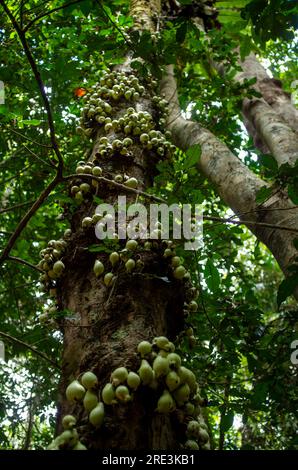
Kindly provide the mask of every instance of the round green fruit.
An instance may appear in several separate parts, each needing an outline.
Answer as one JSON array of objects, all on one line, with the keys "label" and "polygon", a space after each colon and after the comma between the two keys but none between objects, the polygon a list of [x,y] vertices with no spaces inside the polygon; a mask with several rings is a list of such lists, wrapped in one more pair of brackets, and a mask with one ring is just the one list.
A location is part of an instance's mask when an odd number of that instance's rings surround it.
[{"label": "round green fruit", "polygon": [[98,385],[98,381],[97,377],[93,372],[89,371],[86,371],[81,378],[81,382],[84,387],[89,390],[94,388]]}]

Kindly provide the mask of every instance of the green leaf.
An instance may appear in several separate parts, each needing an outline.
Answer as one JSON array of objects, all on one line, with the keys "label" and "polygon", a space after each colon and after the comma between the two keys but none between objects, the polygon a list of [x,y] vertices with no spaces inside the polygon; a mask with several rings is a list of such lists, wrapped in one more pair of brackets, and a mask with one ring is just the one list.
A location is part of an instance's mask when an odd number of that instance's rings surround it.
[{"label": "green leaf", "polygon": [[217,291],[219,287],[220,281],[220,277],[219,273],[217,269],[214,265],[211,259],[208,259],[204,271],[204,277],[208,287],[213,293]]},{"label": "green leaf", "polygon": [[262,203],[270,197],[272,193],[273,189],[274,188],[269,188],[264,186],[257,192],[256,197],[256,201],[258,204]]},{"label": "green leaf", "polygon": [[268,155],[264,154],[259,156],[259,159],[262,165],[267,168],[276,172],[278,171],[278,165],[275,159],[272,155]]},{"label": "green leaf", "polygon": [[228,411],[228,412],[221,417],[220,427],[223,432],[226,432],[232,427],[234,419],[234,412],[231,410]]},{"label": "green leaf", "polygon": [[297,184],[290,184],[288,187],[288,195],[290,199],[291,199],[294,204],[298,205],[298,188]]},{"label": "green leaf", "polygon": [[176,40],[178,44],[180,44],[184,42],[186,36],[187,30],[187,26],[188,28],[187,22],[182,22],[177,29],[176,34]]},{"label": "green leaf", "polygon": [[242,62],[244,60],[246,56],[248,56],[252,49],[252,45],[251,38],[248,36],[244,36],[240,44],[240,54]]},{"label": "green leaf", "polygon": [[286,298],[293,294],[294,290],[298,287],[298,274],[297,274],[290,276],[283,280],[280,285],[278,291],[277,296],[277,300],[278,308],[279,308],[282,302],[286,300]]},{"label": "green leaf", "polygon": [[186,152],[186,158],[183,163],[183,168],[186,170],[192,167],[197,164],[201,156],[201,146],[198,144],[196,144],[188,148],[188,150]]},{"label": "green leaf", "polygon": [[41,120],[33,119],[31,120],[22,120],[21,119],[20,124],[32,126],[37,126],[41,124],[42,122]]}]

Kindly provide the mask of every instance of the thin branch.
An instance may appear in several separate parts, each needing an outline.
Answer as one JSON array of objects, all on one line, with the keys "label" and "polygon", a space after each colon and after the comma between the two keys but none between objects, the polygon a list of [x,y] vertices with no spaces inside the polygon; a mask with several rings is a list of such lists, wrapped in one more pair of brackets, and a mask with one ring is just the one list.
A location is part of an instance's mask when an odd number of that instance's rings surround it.
[{"label": "thin branch", "polygon": [[13,261],[20,264],[30,267],[30,268],[38,271],[39,272],[43,273],[43,270],[39,268],[35,265],[34,265],[29,262],[18,257],[10,256],[9,256],[5,259]]},{"label": "thin branch", "polygon": [[23,30],[24,34],[25,33],[32,27],[32,25],[41,19],[52,14],[53,13],[63,9],[69,6],[82,2],[82,0],[74,0],[74,1],[67,3],[59,7],[57,7],[45,13],[40,14],[28,23]]},{"label": "thin branch", "polygon": [[118,26],[111,18],[104,8],[102,3],[98,0],[94,0],[96,1],[96,3],[103,12],[105,16],[106,16],[108,20],[120,34],[123,38],[125,42],[130,47],[134,50],[136,50],[133,48],[133,44],[129,41],[127,39],[120,28]]},{"label": "thin branch", "polygon": [[27,202],[16,204],[12,206],[2,209],[0,209],[0,214],[2,214],[7,212],[12,211],[19,208],[32,204],[35,201],[29,201]]},{"label": "thin branch", "polygon": [[118,183],[114,181],[104,177],[98,177],[88,174],[74,174],[63,177],[63,180],[67,180],[77,178],[87,179],[91,179],[110,185],[114,186],[125,191],[135,193],[133,194],[141,195],[149,199],[156,200],[157,202],[166,203],[166,200],[142,191],[140,190],[134,189],[124,185],[125,184]]},{"label": "thin branch", "polygon": [[38,350],[38,349],[27,343],[21,340],[1,331],[0,332],[0,336],[7,339],[8,340],[21,345],[33,352],[35,354],[47,361],[53,366],[58,369],[60,370],[61,369],[58,363],[50,358],[42,352]]},{"label": "thin branch", "polygon": [[0,265],[6,260],[16,241],[26,226],[29,221],[42,204],[46,199],[51,192],[63,178],[57,173],[55,177],[49,184],[42,192],[26,214],[24,216],[19,223],[17,227],[8,241],[8,242],[0,257]]},{"label": "thin branch", "polygon": [[56,169],[56,167],[53,163],[49,163],[44,160],[40,157],[34,152],[30,149],[24,144],[22,144],[24,148],[36,158],[36,159],[52,169]]},{"label": "thin branch", "polygon": [[49,148],[47,149],[51,149],[53,148],[52,145],[49,145],[43,144],[32,139],[19,132],[12,128],[8,128],[8,131],[10,131],[18,135],[26,140],[27,140],[33,143],[42,147]]},{"label": "thin branch", "polygon": [[[38,282],[40,281],[38,280],[34,280],[36,281],[33,281],[29,283],[25,283],[14,286],[14,289],[17,289],[26,287],[31,286],[37,283]],[[7,289],[0,291],[0,294],[5,294],[10,291],[11,286],[9,289]]]},{"label": "thin branch", "polygon": [[63,165],[64,165],[61,153],[60,152],[58,144],[56,140],[55,128],[50,105],[41,76],[34,58],[31,52],[26,39],[24,31],[20,27],[18,23],[15,18],[6,4],[4,0],[0,0],[0,3],[8,16],[22,44],[25,54],[33,72],[36,81],[47,113],[48,122],[50,133],[50,137],[53,148],[58,160],[58,164],[57,171],[60,177],[62,175]]},{"label": "thin branch", "polygon": [[229,218],[224,218],[209,216],[204,216],[204,220],[216,221],[222,223],[229,223],[239,225],[246,225],[263,227],[276,229],[279,230],[283,230],[295,233],[298,233],[298,229],[293,228],[280,225],[271,224],[267,223],[251,221],[247,220],[243,220],[235,221],[237,220],[232,220]]}]

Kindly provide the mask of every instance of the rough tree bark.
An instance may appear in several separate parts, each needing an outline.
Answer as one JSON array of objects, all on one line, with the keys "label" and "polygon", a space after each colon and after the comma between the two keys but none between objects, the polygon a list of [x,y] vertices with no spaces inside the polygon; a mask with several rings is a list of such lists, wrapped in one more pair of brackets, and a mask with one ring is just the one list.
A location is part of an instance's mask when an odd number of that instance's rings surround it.
[{"label": "rough tree bark", "polygon": [[245,79],[250,79],[256,77],[256,82],[253,87],[263,96],[261,98],[245,99],[243,103],[243,112],[248,122],[248,130],[252,135],[256,144],[263,152],[272,154],[275,158],[279,165],[286,163],[294,165],[298,157],[298,112],[291,102],[288,94],[283,91],[281,87],[281,83],[277,80],[270,78],[253,53],[249,54],[243,61],[238,61],[243,70],[237,73],[235,80],[241,82]]},{"label": "rough tree bark", "polygon": [[[57,427],[57,434],[62,430],[61,421],[63,416],[70,413],[79,418],[79,428],[80,440],[90,449],[179,449],[185,423],[181,425],[179,414],[161,415],[155,412],[158,393],[144,388],[140,393],[136,393],[133,401],[125,405],[106,408],[104,427],[97,431],[88,423],[88,418],[81,405],[70,404],[65,397],[65,391],[68,384],[83,372],[90,370],[97,375],[101,388],[109,381],[111,372],[118,367],[123,366],[137,371],[141,361],[136,352],[136,347],[141,340],[151,340],[154,336],[164,335],[173,341],[184,325],[183,304],[192,298],[190,292],[191,282],[173,279],[168,261],[163,256],[165,245],[156,241],[156,248],[150,251],[139,249],[137,256],[143,267],[142,271],[129,274],[122,268],[114,269],[115,283],[109,288],[93,274],[94,259],[102,261],[108,271],[112,269],[106,253],[96,254],[88,252],[88,246],[97,242],[93,227],[83,230],[80,223],[84,217],[93,215],[96,204],[89,199],[84,202],[71,218],[72,233],[63,260],[66,267],[65,273],[58,283],[57,294],[59,309],[66,309],[72,313],[72,318],[66,318],[60,322],[64,338]],[[155,170],[154,165],[159,159],[154,150],[145,150],[134,142],[128,155],[123,156],[119,153],[111,158],[100,158],[102,137],[107,137],[109,143],[126,137],[122,130],[113,128],[108,130],[94,120],[90,128],[94,141],[93,151],[89,161],[100,165],[105,176],[111,179],[117,174],[126,174],[139,180],[138,189],[143,190],[151,184]],[[133,106],[135,110],[150,113],[157,128],[157,112],[152,103],[154,91],[148,79],[145,94],[132,103],[122,99],[110,102],[113,106],[112,117],[115,121],[123,116],[129,106]],[[132,0],[130,14],[135,17],[137,26],[149,29],[153,28],[151,17],[160,10],[160,2],[156,0],[150,2]],[[115,204],[120,191],[116,187],[98,184],[96,195],[108,203]],[[117,72],[123,72],[127,78],[134,78],[128,59],[125,65],[118,67]],[[135,202],[135,195],[127,192],[127,203]],[[72,184],[81,183],[80,179],[74,179]]]},{"label": "rough tree bark", "polygon": [[[94,370],[102,385],[109,381],[109,375],[114,368],[121,366],[136,369],[139,361],[134,352],[138,341],[163,334],[173,340],[183,326],[183,302],[189,300],[183,284],[171,279],[169,283],[161,279],[169,276],[168,266],[162,258],[160,250],[139,255],[144,265],[144,272],[128,275],[118,270],[115,283],[110,292],[94,275],[92,269],[95,257],[87,249],[88,245],[95,242],[93,229],[88,231],[88,236],[79,228],[82,217],[93,213],[95,206],[89,203],[82,206],[72,219],[72,235],[64,260],[68,269],[60,282],[58,295],[60,308],[69,310],[75,314],[76,320],[63,320],[64,345],[62,375],[60,387],[59,412],[57,430],[61,431],[61,419],[64,414],[73,413],[80,417],[80,438],[89,448],[148,449],[178,449],[182,431],[177,415],[161,416],[155,413],[156,395],[145,391],[136,396],[132,404],[107,410],[104,432],[90,430],[81,407],[70,405],[65,399],[64,392],[69,382],[85,370]],[[297,233],[265,228],[256,224],[261,222],[298,228],[297,211],[281,189],[260,207],[256,203],[256,192],[266,184],[249,170],[231,151],[210,132],[196,123],[183,119],[180,112],[173,69],[170,65],[162,83],[162,90],[170,105],[168,128],[172,131],[174,143],[184,150],[197,143],[201,144],[202,150],[199,168],[216,187],[222,198],[242,220],[254,221],[256,225],[249,227],[259,240],[267,245],[285,273],[298,255],[293,243]],[[269,105],[267,101],[258,99],[246,104],[246,114],[280,164],[286,161],[293,164],[297,158],[296,134],[280,116],[280,112]],[[152,163],[152,153],[140,150],[137,146],[133,146],[133,159],[100,161],[105,175],[114,176],[119,170],[137,178],[142,190],[151,183],[154,170]],[[150,18],[161,8],[158,1],[147,2],[135,0],[131,2],[131,13],[135,18],[139,27],[150,29],[152,25]],[[138,101],[138,108],[154,115],[151,100],[153,93],[147,86],[147,96]],[[96,194],[112,204],[119,192],[112,188],[99,188]],[[90,161],[96,162],[103,130],[99,126],[95,131],[94,147]],[[116,119],[123,115],[123,104],[119,103],[115,108],[113,118]],[[107,134],[109,142],[120,135],[112,131]],[[106,255],[102,254],[96,258],[107,263]],[[128,62],[121,70],[131,73]],[[127,201],[132,202],[134,197],[129,196]]]},{"label": "rough tree bark", "polygon": [[[168,127],[172,132],[174,143],[183,150],[187,150],[191,146],[197,144],[201,146],[202,152],[198,167],[215,186],[218,192],[225,202],[238,215],[240,219],[273,224],[277,226],[283,224],[296,230],[298,229],[298,217],[297,210],[282,189],[278,189],[273,196],[260,206],[256,202],[256,196],[259,189],[266,184],[246,167],[225,145],[208,130],[204,128],[198,123],[184,119],[181,115],[177,93],[176,83],[174,75],[173,66],[168,66],[162,85],[162,91],[170,103],[170,111],[168,121]],[[276,229],[269,229],[256,225],[248,227],[256,236],[260,240],[268,247],[275,257],[284,273],[287,274],[289,266],[294,263],[297,256],[297,251],[293,243],[294,238],[297,237],[297,232],[283,231]]]}]

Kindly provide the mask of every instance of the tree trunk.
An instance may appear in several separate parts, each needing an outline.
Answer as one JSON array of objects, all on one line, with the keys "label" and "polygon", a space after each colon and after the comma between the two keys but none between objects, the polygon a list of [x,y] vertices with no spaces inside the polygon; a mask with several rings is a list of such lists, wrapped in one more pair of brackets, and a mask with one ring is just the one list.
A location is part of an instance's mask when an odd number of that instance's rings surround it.
[{"label": "tree trunk", "polygon": [[269,77],[265,70],[252,52],[242,61],[238,60],[242,70],[236,74],[235,80],[240,82],[254,78],[256,78],[256,82],[253,87],[261,94],[261,98],[244,99],[243,106],[243,112],[247,121],[246,124],[248,131],[252,136],[256,145],[264,153],[271,153],[275,158],[279,165],[286,163],[294,165],[298,157],[298,112],[292,104],[289,95],[282,90],[281,83],[277,80]]},{"label": "tree trunk", "polygon": [[[170,111],[168,121],[168,127],[172,131],[174,142],[180,148],[185,151],[191,146],[199,143],[202,151],[198,167],[215,186],[218,192],[228,206],[239,216],[240,220],[253,222],[247,226],[272,252],[284,273],[287,274],[289,266],[293,264],[297,257],[297,250],[293,244],[293,240],[297,237],[298,221],[298,214],[295,206],[281,189],[260,206],[256,202],[257,193],[266,183],[259,178],[246,167],[229,149],[226,145],[217,138],[208,130],[201,127],[199,123],[186,120],[181,116],[176,87],[176,83],[172,66],[168,66],[166,75],[163,80],[162,91],[170,103]],[[278,225],[285,225],[294,231],[279,230]],[[272,228],[263,226],[264,223],[272,224]]]},{"label": "tree trunk", "polygon": [[[166,245],[160,240],[153,241],[151,250],[144,248],[144,241],[140,241],[137,250],[132,254],[139,267],[130,273],[124,267],[125,260],[112,269],[108,254],[104,250],[98,254],[88,251],[88,246],[99,243],[95,236],[94,226],[82,229],[82,218],[93,216],[96,205],[90,193],[72,216],[71,225],[72,233],[63,257],[65,272],[57,283],[57,303],[60,310],[68,312],[68,316],[59,321],[64,337],[64,341],[57,424],[57,434],[61,433],[63,415],[72,414],[77,417],[80,441],[90,449],[179,449],[185,438],[187,419],[185,413],[178,409],[169,415],[156,413],[157,402],[163,390],[161,386],[155,389],[142,386],[134,394],[133,401],[126,404],[106,406],[104,424],[98,431],[88,422],[88,414],[80,403],[69,402],[65,396],[65,391],[70,382],[86,371],[93,371],[98,378],[100,391],[110,380],[110,375],[114,369],[125,366],[128,370],[138,371],[141,360],[136,351],[138,343],[143,340],[151,341],[155,336],[166,336],[173,341],[184,327],[185,304],[194,298],[190,280],[174,279],[171,264],[163,255]],[[93,194],[114,206],[121,191],[112,183],[115,175],[127,175],[138,180],[138,191],[152,185],[156,164],[160,159],[155,148],[148,149],[140,144],[138,132],[132,135],[125,133],[120,125],[106,126],[107,122],[101,124],[90,111],[90,101],[83,114],[82,129],[95,140],[89,163],[101,166],[105,178],[112,180],[111,185],[93,181]],[[145,88],[135,100],[110,95],[99,86],[94,92],[107,94],[105,99],[113,106],[109,115],[114,121],[123,118],[129,107],[134,107],[134,113],[147,112],[152,122],[152,129],[159,129],[160,110],[152,103],[152,97],[156,95],[151,76],[138,83]],[[131,1],[131,14],[141,26],[150,29],[152,25],[152,15],[156,13],[160,6],[158,1],[147,2]],[[105,273],[112,272],[114,277],[112,285],[106,286],[102,277],[96,277],[93,270],[95,260],[100,260],[105,266]],[[126,64],[117,68],[114,73],[120,74],[128,80],[138,81],[135,73],[131,70],[128,59]],[[117,138],[122,141],[128,137],[133,139],[132,145],[124,156],[113,144]],[[127,204],[135,202],[138,197],[127,188]],[[119,75],[110,76],[103,84],[110,89]],[[80,185],[85,179],[79,176],[71,181],[71,187]],[[103,145],[107,150],[103,150],[102,137],[107,137],[108,145]],[[121,250],[125,247],[126,240],[119,240]]]}]

